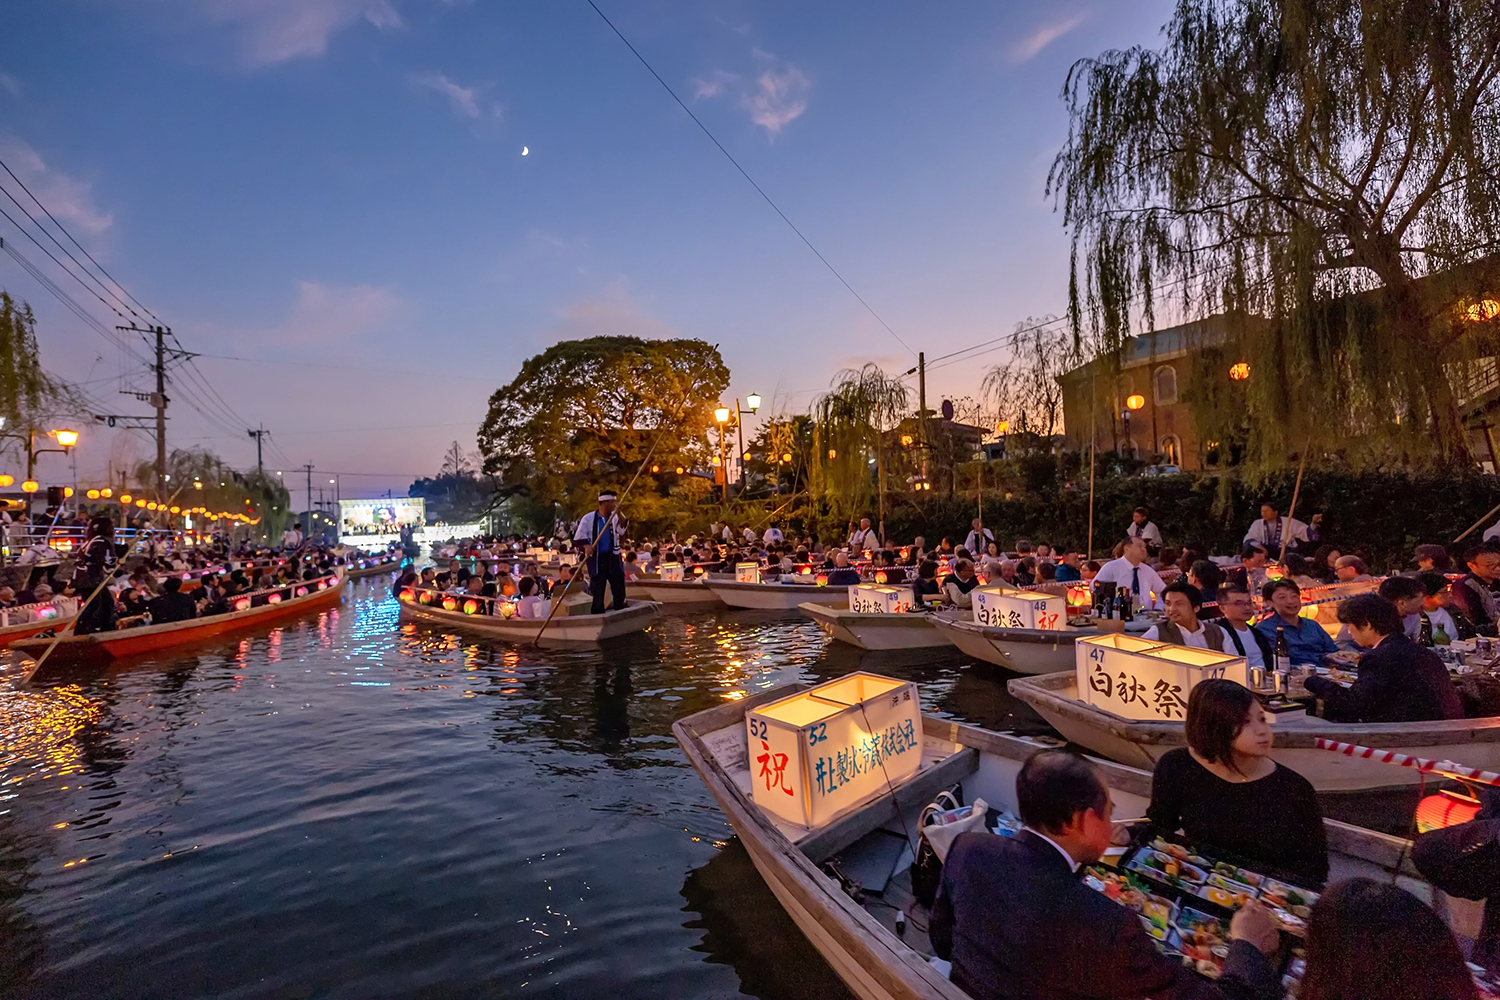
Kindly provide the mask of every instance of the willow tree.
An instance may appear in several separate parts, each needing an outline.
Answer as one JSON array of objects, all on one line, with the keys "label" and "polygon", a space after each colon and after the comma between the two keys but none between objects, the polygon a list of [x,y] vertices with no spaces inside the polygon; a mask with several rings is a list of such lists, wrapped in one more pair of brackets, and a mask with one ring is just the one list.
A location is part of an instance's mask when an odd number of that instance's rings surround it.
[{"label": "willow tree", "polygon": [[[819,398],[815,407],[814,468],[816,481],[841,517],[852,520],[868,511],[872,490],[876,498],[880,537],[884,538],[885,440],[906,415],[910,396],[910,388],[872,363],[860,369],[839,371],[829,392]],[[873,484],[868,469],[872,457],[877,468]]]},{"label": "willow tree", "polygon": [[1047,192],[1061,203],[1074,240],[1070,306],[1076,342],[1106,357],[1119,348],[1134,322],[1152,327],[1158,309],[1169,303],[1188,319],[1221,310],[1233,319],[1232,347],[1251,368],[1243,393],[1220,394],[1249,416],[1248,460],[1270,468],[1306,445],[1360,463],[1429,458],[1462,462],[1470,457],[1462,422],[1473,399],[1475,361],[1497,354],[1492,308],[1500,270],[1491,259],[1500,229],[1500,20],[1493,0],[1179,0],[1160,47],[1111,51],[1073,65],[1062,93],[1071,117],[1069,137],[1053,164]]},{"label": "willow tree", "polygon": [[1044,319],[1029,318],[1016,326],[1005,345],[1009,352],[1006,360],[991,367],[982,380],[981,393],[1001,420],[1007,422],[1007,433],[1034,434],[1047,441],[1060,429],[1063,412],[1063,397],[1061,376],[1082,360],[1079,352],[1055,317],[1049,316]]}]

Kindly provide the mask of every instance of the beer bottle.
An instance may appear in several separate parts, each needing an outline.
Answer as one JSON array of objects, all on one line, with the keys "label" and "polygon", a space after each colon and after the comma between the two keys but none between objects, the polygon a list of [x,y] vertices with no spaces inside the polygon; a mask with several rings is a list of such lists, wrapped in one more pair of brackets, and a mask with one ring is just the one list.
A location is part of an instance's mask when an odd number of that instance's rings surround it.
[{"label": "beer bottle", "polygon": [[1274,653],[1275,659],[1275,668],[1278,673],[1289,674],[1292,666],[1289,646],[1282,626],[1278,626]]},{"label": "beer bottle", "polygon": [[1434,635],[1431,620],[1424,612],[1421,616],[1419,629],[1418,642],[1421,646],[1429,647],[1434,645]]}]

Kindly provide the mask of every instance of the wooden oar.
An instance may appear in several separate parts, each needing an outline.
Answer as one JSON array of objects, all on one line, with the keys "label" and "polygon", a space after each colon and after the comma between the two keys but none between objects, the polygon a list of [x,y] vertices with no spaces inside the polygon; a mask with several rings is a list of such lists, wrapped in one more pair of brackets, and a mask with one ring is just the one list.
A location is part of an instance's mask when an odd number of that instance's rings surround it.
[{"label": "wooden oar", "polygon": [[29,670],[22,677],[20,683],[27,684],[33,678],[60,641],[76,629],[77,622],[87,608],[108,584],[111,578],[111,574],[106,572],[101,583],[85,602],[79,605],[79,609],[72,620],[54,635],[52,642]]},{"label": "wooden oar", "polygon": [[1287,525],[1282,532],[1281,547],[1278,557],[1278,563],[1284,562],[1285,554],[1289,543],[1292,530],[1292,524],[1300,491],[1307,455],[1310,445],[1310,438],[1309,445],[1304,447],[1301,457],[1292,500],[1287,517]]},{"label": "wooden oar", "polygon": [[1500,505],[1497,505],[1483,516],[1464,532],[1455,538],[1452,544],[1456,544],[1482,525],[1492,517],[1500,512]]}]

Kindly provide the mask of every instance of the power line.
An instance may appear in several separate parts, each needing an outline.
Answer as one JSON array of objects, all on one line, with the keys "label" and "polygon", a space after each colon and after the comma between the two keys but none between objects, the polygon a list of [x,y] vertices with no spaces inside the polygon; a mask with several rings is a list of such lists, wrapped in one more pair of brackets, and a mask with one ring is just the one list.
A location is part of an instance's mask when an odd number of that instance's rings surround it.
[{"label": "power line", "polygon": [[124,301],[115,291],[103,283],[91,272],[43,225],[29,211],[7,188],[0,184],[0,190],[28,220],[76,265],[79,271],[134,316],[139,316],[128,302]]},{"label": "power line", "polygon": [[[259,359],[209,354],[199,354],[203,358],[269,365],[323,368],[345,371],[361,371],[374,373],[409,376],[409,371],[301,361],[266,359]],[[469,376],[458,374],[451,374],[444,377],[489,382],[495,380],[485,376]]]},{"label": "power line", "polygon": [[682,109],[724,155],[753,188],[870,314],[910,353],[917,354],[855,289],[790,219],[725,147],[682,100],[672,88],[592,0],[587,0],[590,6],[630,50]]},{"label": "power line", "polygon": [[[104,275],[128,298],[160,325],[161,320],[129,292],[123,285],[104,269],[56,218],[24,183],[1,159],[0,165],[54,224],[94,265]],[[37,228],[42,228],[39,223]]]}]

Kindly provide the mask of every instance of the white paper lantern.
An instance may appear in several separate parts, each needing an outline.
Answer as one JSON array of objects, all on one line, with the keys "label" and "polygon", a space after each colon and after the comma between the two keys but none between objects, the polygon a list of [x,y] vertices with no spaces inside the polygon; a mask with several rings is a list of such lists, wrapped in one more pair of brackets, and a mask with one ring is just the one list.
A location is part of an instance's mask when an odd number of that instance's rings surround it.
[{"label": "white paper lantern", "polygon": [[922,723],[915,684],[861,671],[747,712],[746,721],[752,796],[758,806],[780,819],[805,828],[817,828],[885,793],[919,769],[922,755]]},{"label": "white paper lantern", "polygon": [[684,577],[684,570],[682,564],[674,562],[670,563],[663,563],[660,568],[660,580],[664,582],[682,582]]},{"label": "white paper lantern", "polygon": [[1023,590],[1003,585],[992,585],[971,591],[974,624],[989,627],[1064,631],[1066,625],[1066,601],[1063,597],[1034,591]]},{"label": "white paper lantern", "polygon": [[910,610],[910,599],[911,593],[909,589],[886,585],[857,584],[849,586],[849,610],[856,613],[904,613]]},{"label": "white paper lantern", "polygon": [[760,583],[760,565],[755,562],[741,562],[736,564],[736,581],[742,583]]},{"label": "white paper lantern", "polygon": [[1231,654],[1152,641],[1117,633],[1078,639],[1075,645],[1078,697],[1087,704],[1135,721],[1182,721],[1185,717],[1188,698],[1195,685],[1207,679],[1224,678],[1247,684],[1246,659]]}]

